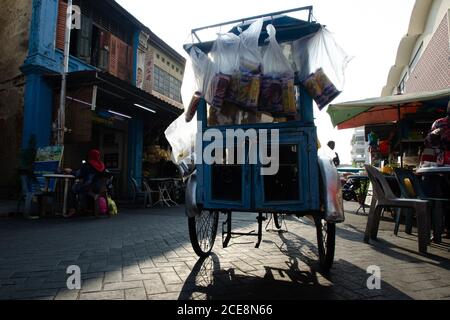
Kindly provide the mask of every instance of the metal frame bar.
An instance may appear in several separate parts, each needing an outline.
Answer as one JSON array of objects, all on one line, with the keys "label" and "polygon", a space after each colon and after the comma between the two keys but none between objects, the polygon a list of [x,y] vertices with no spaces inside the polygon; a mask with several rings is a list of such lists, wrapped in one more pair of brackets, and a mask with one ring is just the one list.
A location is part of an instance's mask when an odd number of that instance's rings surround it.
[{"label": "metal frame bar", "polygon": [[306,6],[302,7],[286,10],[260,15],[244,18],[216,24],[198,28],[192,29],[191,32],[199,42],[202,42],[198,36],[196,32],[201,31],[207,29],[219,27],[232,24],[239,23],[239,22],[243,23],[250,20],[253,20],[265,17],[271,17],[284,14],[308,10],[309,11],[308,18],[308,22],[311,22],[313,17],[312,13],[313,9],[313,6]]},{"label": "metal frame bar", "polygon": [[[257,221],[258,223],[258,230],[256,234],[254,230],[248,233],[236,232],[232,232],[232,213],[227,211],[227,217],[226,221],[222,223],[222,242],[223,248],[227,248],[232,237],[233,236],[255,236],[258,238],[254,248],[259,248],[262,241],[263,222],[267,220],[267,219],[262,212],[258,213]],[[226,225],[226,231],[224,230]]]}]

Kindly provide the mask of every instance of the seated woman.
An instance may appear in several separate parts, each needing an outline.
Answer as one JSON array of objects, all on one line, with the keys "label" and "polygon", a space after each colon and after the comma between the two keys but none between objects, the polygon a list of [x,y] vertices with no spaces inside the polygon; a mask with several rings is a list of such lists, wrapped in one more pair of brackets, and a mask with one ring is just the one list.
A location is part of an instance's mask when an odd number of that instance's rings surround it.
[{"label": "seated woman", "polygon": [[[98,210],[94,209],[95,214],[99,211],[102,213],[106,213],[107,209],[106,198],[105,196],[107,191],[106,183],[105,170],[106,169],[105,165],[100,158],[100,152],[97,150],[91,150],[88,154],[88,160],[82,164],[80,168],[73,174],[78,181],[72,188],[72,204],[78,202],[81,210],[85,212],[88,208],[89,200],[93,200],[95,206],[98,206]],[[72,205],[69,211],[68,218],[76,214],[76,206]]]}]

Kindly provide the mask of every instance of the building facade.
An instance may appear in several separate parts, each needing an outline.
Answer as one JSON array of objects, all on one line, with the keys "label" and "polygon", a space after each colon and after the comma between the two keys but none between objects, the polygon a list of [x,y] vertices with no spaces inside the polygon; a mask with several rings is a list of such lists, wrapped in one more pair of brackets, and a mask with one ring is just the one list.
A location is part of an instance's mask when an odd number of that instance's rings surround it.
[{"label": "building facade", "polygon": [[450,0],[418,0],[414,7],[407,35],[402,40],[400,44],[395,65],[391,68],[386,86],[383,88],[382,96],[386,96],[401,93],[409,93],[435,91],[450,88]]},{"label": "building facade", "polygon": [[[153,55],[172,57],[171,61],[177,62],[175,69],[184,70],[184,59],[113,0],[92,1],[84,0],[74,0],[73,4],[80,9],[80,28],[71,30],[70,58],[67,88],[64,166],[77,168],[90,148],[98,148],[102,152],[107,167],[116,172],[121,183],[120,189],[126,191],[129,178],[142,179],[142,164],[144,145],[145,128],[165,127],[183,111],[177,90],[182,85],[177,82],[173,92],[161,90],[156,95],[155,59],[147,52],[154,48]],[[60,96],[67,4],[66,0],[32,0],[32,7],[29,0],[7,1],[1,2],[7,13],[1,17],[2,26],[7,26],[0,33],[0,41],[9,45],[2,47],[0,90],[0,127],[5,134],[0,141],[0,150],[12,150],[5,156],[2,151],[0,167],[6,174],[0,176],[0,184],[6,191],[17,170],[21,148],[26,148],[33,138],[39,148],[55,144],[55,127]],[[146,68],[140,69],[142,42],[142,34],[152,35],[159,41],[153,44],[151,35],[146,39],[147,49],[144,61]],[[182,76],[176,79],[182,81]]]}]

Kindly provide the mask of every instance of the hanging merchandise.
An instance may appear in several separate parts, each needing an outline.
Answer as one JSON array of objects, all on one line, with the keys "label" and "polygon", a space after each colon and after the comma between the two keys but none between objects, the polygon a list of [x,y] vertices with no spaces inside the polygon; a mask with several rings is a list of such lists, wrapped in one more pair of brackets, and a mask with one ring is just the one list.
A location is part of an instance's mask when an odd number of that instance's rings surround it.
[{"label": "hanging merchandise", "polygon": [[302,85],[304,86],[308,93],[314,100],[317,104],[320,110],[324,108],[334,100],[341,92],[337,90],[333,83],[329,79],[321,68],[315,72],[302,81]]},{"label": "hanging merchandise", "polygon": [[264,21],[263,19],[258,19],[249,26],[245,31],[240,34],[239,61],[239,68],[241,72],[245,72],[253,74],[260,74],[262,65],[262,58],[261,51],[259,45],[259,40],[261,33]]},{"label": "hanging merchandise", "polygon": [[193,46],[189,51],[190,59],[194,75],[195,81],[195,92],[188,107],[186,114],[186,121],[190,122],[196,114],[198,105],[201,99],[206,91],[211,75],[211,71],[212,67],[211,61],[208,56],[204,53],[197,47]]},{"label": "hanging merchandise", "polygon": [[240,38],[232,33],[225,34],[220,34],[215,42],[211,53],[213,64],[214,75],[211,80],[205,97],[208,103],[212,106],[220,108],[222,106],[230,85],[232,75],[238,71],[239,65],[238,54],[239,50]]},{"label": "hanging merchandise", "polygon": [[284,55],[282,50],[276,39],[276,31],[274,26],[270,24],[267,27],[267,32],[269,36],[269,43],[264,52],[263,59],[263,74],[261,88],[261,93],[259,106],[259,110],[265,112],[292,114],[297,113],[295,99],[294,76],[294,71],[289,62]]},{"label": "hanging merchandise", "polygon": [[305,79],[312,73],[321,68],[330,80],[340,92],[344,89],[345,79],[345,71],[352,58],[337,44],[332,33],[323,26],[318,32],[293,42],[293,59],[296,65],[296,70],[299,80],[301,81]]},{"label": "hanging merchandise", "polygon": [[193,164],[195,160],[195,155],[194,151],[197,129],[197,121],[186,122],[186,112],[178,118],[166,129],[165,134],[167,140],[170,144],[172,148],[172,159],[175,164],[179,164],[183,161],[187,163]]},{"label": "hanging merchandise", "polygon": [[231,102],[235,102],[240,106],[251,111],[257,111],[260,92],[262,60],[261,51],[259,47],[259,39],[263,25],[263,19],[259,19],[253,23],[240,35],[239,58],[239,72],[234,74],[232,78],[232,85],[230,88],[229,98]]}]

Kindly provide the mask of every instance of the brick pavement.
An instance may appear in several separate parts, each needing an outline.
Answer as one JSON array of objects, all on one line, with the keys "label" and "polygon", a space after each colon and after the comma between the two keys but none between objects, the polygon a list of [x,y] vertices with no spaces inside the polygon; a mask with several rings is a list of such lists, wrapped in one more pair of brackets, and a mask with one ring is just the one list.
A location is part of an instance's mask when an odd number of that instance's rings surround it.
[{"label": "brick pavement", "polygon": [[[112,219],[37,220],[0,219],[0,299],[51,299],[60,300],[127,299],[131,300],[152,299],[288,299],[450,299],[450,242],[431,246],[427,255],[418,255],[416,237],[400,233],[398,238],[393,235],[393,223],[387,219],[380,225],[380,240],[370,245],[364,244],[362,240],[367,217],[348,214],[346,223],[338,226],[335,266],[327,276],[318,271],[315,229],[308,219],[298,220],[292,217],[287,220],[287,232],[266,231],[260,249],[254,249],[254,238],[238,238],[232,240],[230,247],[222,249],[219,234],[213,256],[204,260],[198,260],[190,246],[186,220],[181,207],[176,209],[123,210],[120,216]],[[82,289],[73,291],[66,289],[66,268],[70,265],[79,265],[82,271]],[[381,290],[368,290],[366,284],[367,277],[366,268],[371,265],[380,266],[382,281]],[[235,227],[248,230],[256,227],[256,215],[240,215],[234,217]],[[353,212],[356,206],[347,203],[348,211]]]}]

